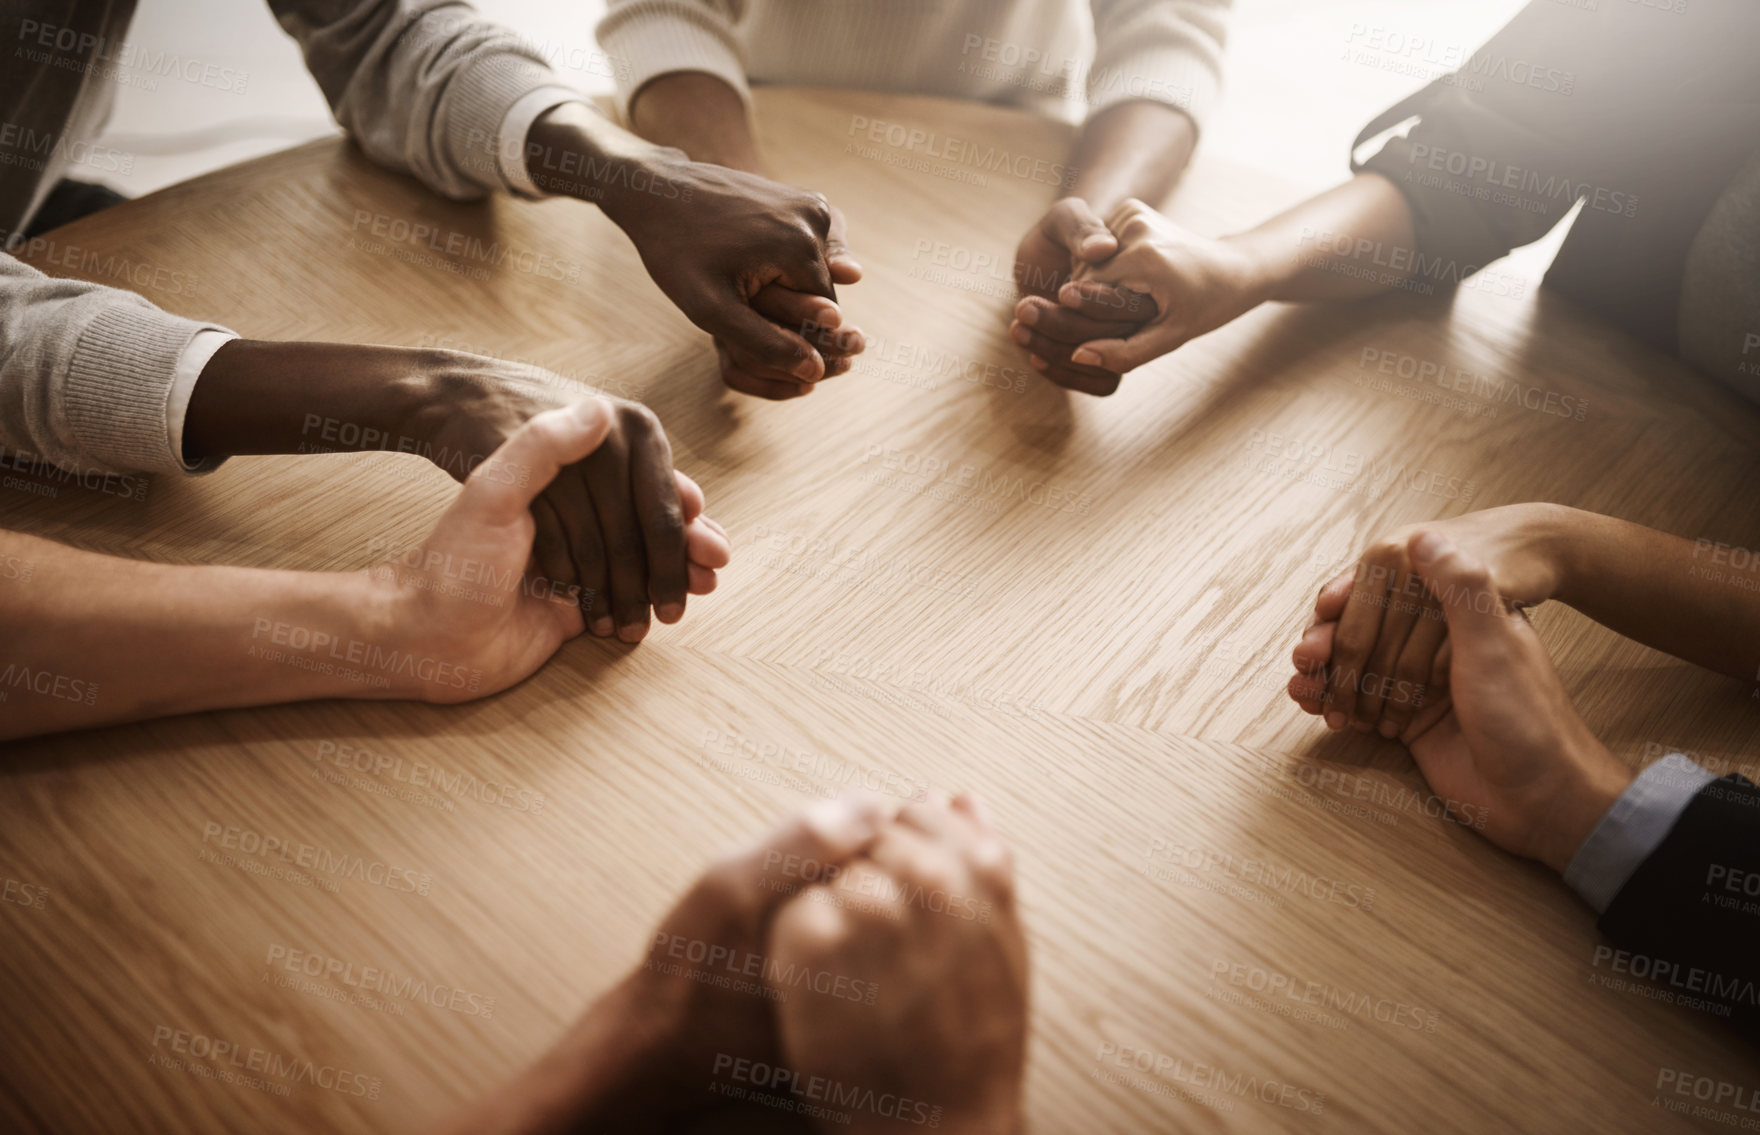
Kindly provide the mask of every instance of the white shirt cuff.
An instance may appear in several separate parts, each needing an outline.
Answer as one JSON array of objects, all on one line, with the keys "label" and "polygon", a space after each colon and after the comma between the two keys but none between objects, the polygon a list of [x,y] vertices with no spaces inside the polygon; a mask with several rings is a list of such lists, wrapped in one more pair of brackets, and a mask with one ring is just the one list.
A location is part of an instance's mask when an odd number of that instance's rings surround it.
[{"label": "white shirt cuff", "polygon": [[1697,793],[1715,776],[1679,753],[1669,755],[1645,769],[1612,806],[1573,857],[1564,874],[1564,879],[1598,914],[1603,913],[1639,866],[1658,848]]},{"label": "white shirt cuff", "polygon": [[193,465],[184,458],[183,433],[187,411],[198,377],[219,348],[240,336],[231,332],[213,328],[207,328],[197,332],[177,360],[166,402],[166,420],[170,450],[175,460],[191,473],[204,473],[218,467],[225,458],[210,458]]},{"label": "white shirt cuff", "polygon": [[502,179],[512,193],[535,199],[544,196],[544,192],[536,186],[528,170],[525,149],[526,139],[535,120],[555,107],[574,102],[587,103],[585,97],[573,89],[559,86],[547,86],[528,92],[514,103],[503,118],[498,135],[497,166]]}]

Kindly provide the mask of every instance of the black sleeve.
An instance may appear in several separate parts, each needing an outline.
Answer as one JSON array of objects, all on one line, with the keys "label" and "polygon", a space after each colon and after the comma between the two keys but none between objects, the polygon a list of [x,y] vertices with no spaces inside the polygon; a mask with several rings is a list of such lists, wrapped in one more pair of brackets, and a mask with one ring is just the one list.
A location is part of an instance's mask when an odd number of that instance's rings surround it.
[{"label": "black sleeve", "polygon": [[1588,209],[1630,221],[1658,162],[1664,163],[1716,96],[1700,87],[1731,82],[1753,66],[1728,57],[1727,40],[1738,27],[1752,29],[1752,16],[1721,0],[1694,0],[1690,8],[1666,11],[1639,3],[1603,3],[1593,7],[1534,0],[1503,29],[1464,59],[1443,58],[1457,68],[1376,119],[1358,136],[1357,145],[1414,116],[1420,119],[1404,138],[1392,138],[1377,154],[1352,166],[1384,176],[1401,190],[1413,213],[1418,254],[1436,269],[1422,273],[1449,284],[1553,229],[1580,198]]},{"label": "black sleeve", "polygon": [[1597,960],[1597,968],[1609,974],[1646,981],[1665,992],[1663,999],[1728,1020],[1751,1038],[1760,1039],[1760,837],[1760,788],[1737,774],[1707,784],[1696,794],[1659,847],[1641,864],[1611,902],[1598,925],[1620,952]]}]

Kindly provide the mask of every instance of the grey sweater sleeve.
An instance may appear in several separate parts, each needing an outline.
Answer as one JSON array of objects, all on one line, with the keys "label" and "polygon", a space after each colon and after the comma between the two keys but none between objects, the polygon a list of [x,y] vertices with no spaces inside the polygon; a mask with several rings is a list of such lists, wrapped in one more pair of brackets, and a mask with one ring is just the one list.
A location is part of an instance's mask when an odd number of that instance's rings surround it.
[{"label": "grey sweater sleeve", "polygon": [[9,255],[0,254],[0,445],[11,462],[26,454],[72,472],[188,472],[179,454],[172,453],[166,411],[177,362],[199,330],[219,327],[170,315],[134,293],[80,281],[49,277]]},{"label": "grey sweater sleeve", "polygon": [[[269,0],[280,26],[300,42],[307,67],[324,93],[338,122],[376,163],[413,175],[434,191],[453,199],[474,199],[508,186],[498,170],[501,125],[514,104],[535,89],[563,87],[536,50],[507,29],[483,18],[462,0]],[[509,139],[514,148],[524,139]]]}]

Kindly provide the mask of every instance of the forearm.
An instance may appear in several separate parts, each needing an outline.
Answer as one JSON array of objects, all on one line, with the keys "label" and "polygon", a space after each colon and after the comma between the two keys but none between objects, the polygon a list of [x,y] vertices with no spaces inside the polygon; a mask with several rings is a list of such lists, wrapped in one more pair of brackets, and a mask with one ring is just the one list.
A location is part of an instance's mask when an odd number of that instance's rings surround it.
[{"label": "forearm", "polygon": [[384,675],[353,679],[347,648],[319,649],[312,644],[372,643],[383,638],[378,592],[364,573],[312,573],[154,564],[92,554],[29,536],[0,532],[0,577],[0,738],[12,738],[200,710],[333,697],[392,696],[397,682]]},{"label": "forearm", "polygon": [[1289,302],[1350,300],[1383,294],[1409,278],[1415,268],[1415,235],[1410,207],[1397,187],[1377,174],[1359,174],[1352,180],[1308,200],[1245,232],[1224,239],[1247,255],[1253,266],[1257,294],[1264,299]]},{"label": "forearm", "polygon": [[1190,161],[1197,140],[1196,129],[1190,117],[1175,108],[1162,103],[1138,100],[1115,104],[1086,122],[1070,161],[1076,176],[1070,195],[1082,198],[1102,218],[1127,198],[1136,198],[1153,207],[1159,207],[1170,193]]},{"label": "forearm", "polygon": [[437,1128],[431,1135],[565,1135],[579,1131],[662,1132],[675,1101],[651,1073],[652,1038],[640,1035],[641,1009],[629,1003],[628,985],[619,985],[588,1009],[553,1048],[510,1081]]},{"label": "forearm", "polygon": [[1560,517],[1560,586],[1557,598],[1620,634],[1661,651],[1744,681],[1754,681],[1760,669],[1760,566],[1750,560],[1740,569],[1730,561],[1729,550],[1709,541],[1684,539],[1612,517],[1566,508]]},{"label": "forearm", "polygon": [[682,150],[693,159],[765,176],[769,176],[758,154],[744,102],[737,91],[715,75],[688,71],[665,74],[644,85],[630,104],[631,123],[636,132],[652,142]]},{"label": "forearm", "polygon": [[183,430],[184,457],[191,462],[214,457],[399,449],[408,422],[438,397],[425,360],[441,354],[396,348],[323,343],[283,343],[240,339],[224,344],[203,370],[192,392]]}]

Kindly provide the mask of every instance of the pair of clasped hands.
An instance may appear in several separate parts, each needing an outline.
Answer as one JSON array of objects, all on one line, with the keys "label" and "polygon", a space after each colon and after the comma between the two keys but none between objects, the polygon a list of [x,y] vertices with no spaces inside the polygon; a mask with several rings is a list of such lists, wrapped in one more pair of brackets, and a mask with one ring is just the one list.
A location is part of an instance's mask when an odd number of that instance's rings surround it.
[{"label": "pair of clasped hands", "polygon": [[[732,550],[725,530],[706,514],[703,490],[675,468],[664,430],[653,412],[636,403],[602,397],[564,406],[524,367],[460,353],[351,348],[349,365],[385,369],[385,384],[413,370],[427,394],[387,431],[453,452],[489,455],[466,480],[466,492],[427,542],[372,572],[434,625],[460,628],[445,645],[468,657],[496,660],[478,693],[507,687],[533,671],[564,641],[583,632],[640,642],[651,622],[679,622],[690,596],[710,593]],[[848,370],[866,342],[836,303],[835,286],[859,282],[863,270],[847,248],[843,215],[820,195],[721,167],[693,163],[693,225],[656,208],[613,210],[661,290],[714,341],[723,379],[735,391],[775,400],[799,397]],[[1051,382],[1091,394],[1111,394],[1125,369],[1171,349],[1155,295],[1171,299],[1141,268],[1153,254],[1147,241],[1160,215],[1131,200],[1102,220],[1078,197],[1058,200],[1019,244],[1015,274],[1022,291],[1011,332]],[[509,604],[468,607],[446,600],[447,582],[428,567],[455,563],[468,554],[522,570],[543,587],[521,586]],[[224,348],[214,366],[250,367],[263,375],[301,361],[283,346],[239,343]],[[452,691],[410,691],[433,700],[455,700]]]}]

